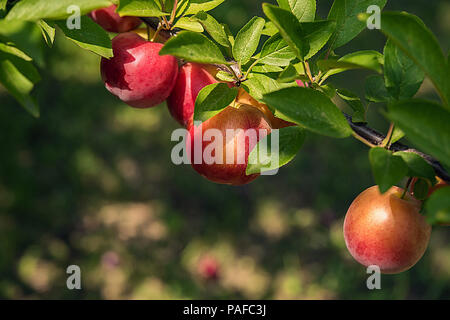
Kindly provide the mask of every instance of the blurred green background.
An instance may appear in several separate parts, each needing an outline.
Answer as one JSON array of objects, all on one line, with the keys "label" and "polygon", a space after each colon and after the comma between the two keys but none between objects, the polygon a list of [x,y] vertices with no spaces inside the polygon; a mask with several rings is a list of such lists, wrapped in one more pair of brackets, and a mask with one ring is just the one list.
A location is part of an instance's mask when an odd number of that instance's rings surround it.
[{"label": "blurred green background", "polygon": [[[126,106],[105,90],[99,74],[99,58],[58,35],[54,49],[45,48],[37,30],[16,35],[17,39],[30,38],[39,39],[33,53],[39,64],[43,79],[36,91],[41,108],[41,118],[33,119],[0,87],[0,298],[145,299],[238,299],[242,298],[285,299],[450,299],[450,231],[445,228],[434,228],[430,245],[423,259],[410,271],[398,275],[382,276],[382,290],[368,291],[365,269],[354,261],[345,248],[342,233],[343,218],[350,203],[361,191],[373,184],[366,147],[353,139],[337,140],[311,135],[296,159],[273,177],[261,177],[246,187],[232,187],[212,184],[195,173],[191,166],[176,166],[171,163],[171,133],[177,126],[164,105],[148,110],[135,110]],[[450,5],[449,1],[395,0],[388,4],[389,9],[406,11],[419,15],[438,37],[446,53],[450,46]],[[260,0],[226,0],[224,4],[213,11],[214,16],[230,25],[235,33],[253,14],[262,16]],[[358,49],[383,49],[384,39],[379,32],[366,30],[353,42],[337,51],[341,54]],[[362,93],[364,72],[352,72],[333,79],[334,83]],[[82,291],[66,289],[66,267],[73,264],[80,265],[82,273]],[[219,264],[218,279],[205,280],[199,266],[204,258],[216,260]],[[369,114],[371,125],[383,131],[387,127],[375,104]],[[332,2],[320,0],[318,15],[325,18]],[[433,97],[431,85],[426,81],[419,95]]]}]

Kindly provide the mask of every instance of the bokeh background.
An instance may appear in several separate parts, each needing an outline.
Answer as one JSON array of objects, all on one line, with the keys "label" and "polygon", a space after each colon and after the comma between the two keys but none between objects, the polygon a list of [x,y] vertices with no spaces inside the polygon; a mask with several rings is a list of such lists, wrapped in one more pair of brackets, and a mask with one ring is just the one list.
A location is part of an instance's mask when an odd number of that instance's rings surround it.
[{"label": "bokeh background", "polygon": [[[311,135],[294,161],[273,177],[261,177],[246,187],[232,187],[212,184],[195,173],[190,166],[176,166],[171,163],[171,133],[177,126],[164,105],[148,110],[135,110],[126,106],[106,91],[99,75],[99,57],[83,50],[59,35],[53,49],[45,47],[37,30],[27,30],[13,34],[18,43],[26,38],[34,39],[33,56],[37,59],[43,79],[36,90],[41,109],[41,118],[33,119],[0,87],[0,299],[30,298],[113,299],[340,299],[450,299],[450,229],[434,228],[430,245],[423,259],[410,271],[394,276],[382,276],[382,290],[369,291],[365,284],[367,277],[365,269],[354,261],[346,250],[342,234],[343,218],[350,203],[361,191],[373,184],[366,147],[353,139],[337,140]],[[391,0],[387,8],[406,11],[419,15],[438,37],[446,53],[450,46],[450,2],[443,0]],[[212,14],[230,25],[234,33],[254,15],[262,16],[260,0],[227,0]],[[376,31],[365,30],[360,37],[337,51],[341,54],[358,49],[382,49],[385,39]],[[362,93],[365,73],[358,71],[334,78],[334,83]],[[66,267],[73,264],[80,265],[82,273],[82,291],[66,289]],[[386,124],[379,111],[383,106],[372,105],[369,113],[370,125],[386,131]],[[209,269],[215,260],[218,267],[217,278],[207,280],[201,268]],[[326,17],[332,2],[319,0],[319,16]],[[433,97],[431,85],[426,81],[420,92],[421,96]]]}]

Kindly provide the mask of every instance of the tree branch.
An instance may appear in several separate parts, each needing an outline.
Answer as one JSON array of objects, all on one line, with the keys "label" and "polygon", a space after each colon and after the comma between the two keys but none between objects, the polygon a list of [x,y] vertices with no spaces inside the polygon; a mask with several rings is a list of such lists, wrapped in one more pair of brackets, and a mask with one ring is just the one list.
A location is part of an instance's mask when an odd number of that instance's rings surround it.
[{"label": "tree branch", "polygon": [[[343,113],[354,133],[372,145],[378,146],[382,146],[383,143],[387,137],[364,124],[357,123],[353,123],[352,118],[350,115]],[[418,150],[409,147],[398,142],[391,145],[390,150],[395,152],[402,151],[414,153],[420,156],[432,166],[437,176],[445,181],[445,182],[450,183],[450,175],[438,161],[432,157]],[[156,30],[159,25],[159,18],[141,18],[146,24]],[[175,29],[171,30],[161,30],[160,35],[168,39],[176,35],[180,30]]]},{"label": "tree branch", "polygon": [[[437,160],[430,156],[424,153],[398,142],[391,145],[390,150],[395,152],[400,151],[412,152],[420,156],[430,164],[434,168],[436,175],[448,183],[450,183],[450,175]],[[377,146],[381,146],[386,138],[385,136],[364,124],[352,123],[352,117],[344,113],[350,126],[355,133],[362,138],[372,144]]]}]

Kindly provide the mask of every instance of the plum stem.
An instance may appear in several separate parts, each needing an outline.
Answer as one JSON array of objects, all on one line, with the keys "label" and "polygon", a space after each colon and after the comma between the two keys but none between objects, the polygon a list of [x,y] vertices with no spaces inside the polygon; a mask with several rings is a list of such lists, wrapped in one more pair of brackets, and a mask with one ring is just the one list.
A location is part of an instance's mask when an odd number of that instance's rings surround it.
[{"label": "plum stem", "polygon": [[174,3],[173,9],[171,15],[171,16],[169,23],[170,28],[174,22],[176,16],[176,12],[178,7],[178,0],[175,0]]},{"label": "plum stem", "polygon": [[402,200],[403,198],[403,201],[405,197],[407,192],[408,192],[409,189],[412,182],[412,179],[414,178],[410,177],[407,182],[403,193],[401,197]]},{"label": "plum stem", "polygon": [[356,133],[353,130],[352,135],[353,137],[363,143],[371,148],[373,148],[378,147],[374,144],[373,144],[360,136]]},{"label": "plum stem", "polygon": [[302,61],[303,67],[312,85],[313,82],[314,84],[314,80],[309,66],[309,63],[306,61]]},{"label": "plum stem", "polygon": [[159,34],[160,34],[161,30],[163,30],[163,26],[161,23],[156,30],[151,40],[149,41],[154,42]]},{"label": "plum stem", "polygon": [[147,40],[150,41],[150,26],[148,25],[146,25],[147,35]]}]

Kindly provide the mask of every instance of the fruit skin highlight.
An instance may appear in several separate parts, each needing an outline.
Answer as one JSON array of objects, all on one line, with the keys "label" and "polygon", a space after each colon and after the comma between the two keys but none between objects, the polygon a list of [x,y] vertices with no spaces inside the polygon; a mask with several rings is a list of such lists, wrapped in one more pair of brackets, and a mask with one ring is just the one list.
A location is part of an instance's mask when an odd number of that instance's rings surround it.
[{"label": "fruit skin highlight", "polygon": [[[238,105],[228,107],[216,115],[204,122],[198,127],[192,126],[189,132],[187,143],[187,150],[188,156],[191,160],[192,167],[199,173],[207,179],[216,183],[234,185],[244,185],[256,179],[260,174],[245,175],[248,161],[248,156],[259,140],[271,132],[271,127],[269,122],[263,113],[253,106],[247,105]],[[207,140],[204,135],[210,129],[216,129],[222,135],[223,139],[222,144],[214,138]],[[210,148],[214,149],[216,145],[215,151],[211,151],[211,157],[205,157],[205,149]],[[250,139],[245,136],[251,128],[256,139]],[[196,150],[196,145],[201,152],[198,159],[195,158]],[[234,135],[227,134],[227,129],[236,130]],[[214,163],[212,157],[217,157],[222,163]],[[227,163],[227,155],[233,158],[234,162]],[[240,158],[239,155],[244,158],[242,162]]]},{"label": "fruit skin highlight", "polygon": [[408,194],[402,200],[403,189],[394,186],[384,194],[380,194],[378,186],[373,186],[360,194],[353,202],[347,212],[344,223],[344,236],[347,247],[353,257],[364,266],[375,265],[379,266],[382,273],[391,274],[399,273],[407,270],[416,264],[423,255],[428,245],[431,231],[431,226],[427,224],[425,217],[419,213],[422,203]]},{"label": "fruit skin highlight", "polygon": [[116,12],[117,6],[112,4],[111,6],[104,8],[98,9],[91,12],[88,15],[92,20],[98,24],[107,31],[116,33],[120,33],[127,32],[134,29],[138,27],[142,22],[139,18],[126,16],[122,17]]},{"label": "fruit skin highlight", "polygon": [[101,63],[101,73],[106,89],[129,105],[136,108],[149,108],[160,104],[168,98],[175,84],[178,73],[178,63],[175,57],[167,55],[160,57],[159,52],[163,46],[163,44],[151,42],[147,41],[135,33],[128,32],[117,35],[112,41],[112,45],[114,57],[110,59],[102,58]]},{"label": "fruit skin highlight", "polygon": [[180,68],[177,80],[173,90],[167,101],[168,108],[173,118],[180,124],[188,129],[192,126],[193,122],[194,108],[196,99],[200,91],[205,87],[211,84],[218,82],[211,72],[215,72],[213,67],[195,63],[187,63]]}]

